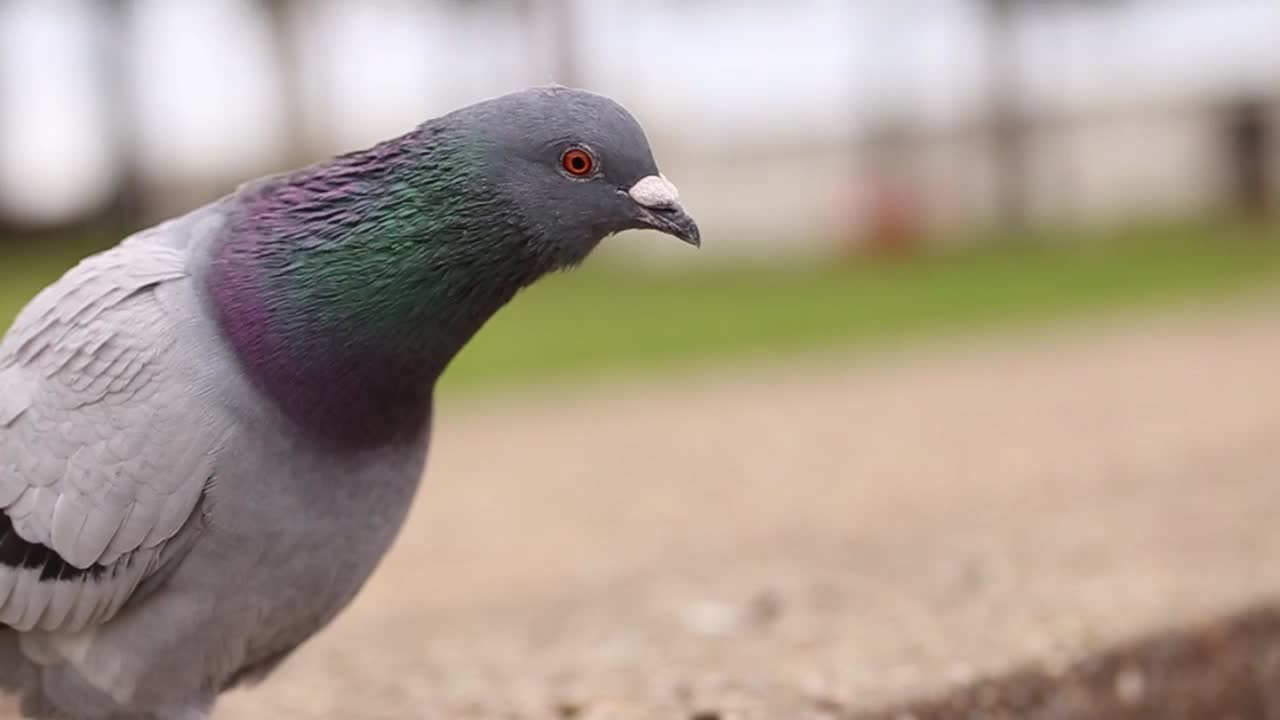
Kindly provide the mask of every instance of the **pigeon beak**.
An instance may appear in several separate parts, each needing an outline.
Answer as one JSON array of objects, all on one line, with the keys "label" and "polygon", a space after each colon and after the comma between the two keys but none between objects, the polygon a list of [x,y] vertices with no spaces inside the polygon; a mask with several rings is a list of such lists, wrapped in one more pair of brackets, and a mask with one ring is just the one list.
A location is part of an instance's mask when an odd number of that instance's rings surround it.
[{"label": "pigeon beak", "polygon": [[639,180],[627,191],[627,195],[643,209],[641,221],[651,228],[678,238],[696,247],[700,247],[701,238],[699,228],[694,220],[679,202],[679,196],[677,188],[660,174],[647,176]]}]

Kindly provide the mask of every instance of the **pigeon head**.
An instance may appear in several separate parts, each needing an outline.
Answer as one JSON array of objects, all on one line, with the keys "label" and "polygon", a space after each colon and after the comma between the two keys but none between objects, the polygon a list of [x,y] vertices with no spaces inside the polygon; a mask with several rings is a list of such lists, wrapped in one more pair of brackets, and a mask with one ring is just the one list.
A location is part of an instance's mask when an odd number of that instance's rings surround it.
[{"label": "pigeon head", "polygon": [[627,229],[652,228],[698,246],[699,228],[679,202],[676,189],[659,171],[642,128],[624,108],[603,96],[561,87],[542,87],[490,99],[428,121],[400,137],[299,170],[249,183],[219,205],[226,218],[206,280],[222,331],[259,387],[302,427],[328,441],[364,446],[415,435],[427,421],[433,384],[459,350],[513,295],[545,274],[577,265],[607,236]]},{"label": "pigeon head", "polygon": [[660,173],[642,127],[626,109],[607,97],[581,90],[552,86],[513,93],[463,109],[444,120],[466,128],[466,134],[476,140],[478,156],[492,186],[523,219],[538,250],[554,255],[557,267],[579,263],[604,237],[629,229],[655,229],[698,247],[701,235],[694,220],[681,205],[676,187]]}]

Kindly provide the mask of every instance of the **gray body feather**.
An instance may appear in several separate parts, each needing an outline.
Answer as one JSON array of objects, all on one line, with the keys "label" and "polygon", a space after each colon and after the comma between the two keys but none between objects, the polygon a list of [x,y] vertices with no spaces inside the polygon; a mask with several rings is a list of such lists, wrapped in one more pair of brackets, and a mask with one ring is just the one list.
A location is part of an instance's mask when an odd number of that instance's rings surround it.
[{"label": "gray body feather", "polygon": [[30,303],[0,346],[0,502],[21,539],[50,548],[77,568],[95,568],[69,579],[41,579],[42,567],[0,569],[0,638],[0,684],[24,694],[27,710],[42,715],[91,719],[201,717],[219,690],[269,669],[351,601],[399,529],[424,467],[426,442],[362,456],[330,456],[289,431],[289,426],[244,377],[206,309],[200,281],[223,217],[216,204],[132,237],[120,246],[83,262]]}]

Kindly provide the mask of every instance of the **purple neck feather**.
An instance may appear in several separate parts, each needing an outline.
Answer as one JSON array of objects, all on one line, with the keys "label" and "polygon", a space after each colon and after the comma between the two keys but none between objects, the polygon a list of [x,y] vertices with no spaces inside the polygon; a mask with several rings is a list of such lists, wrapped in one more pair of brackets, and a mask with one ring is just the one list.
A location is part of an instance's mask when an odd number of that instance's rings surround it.
[{"label": "purple neck feather", "polygon": [[[469,180],[451,147],[436,144],[420,130],[409,136],[246,189],[232,200],[229,233],[215,254],[208,284],[224,332],[252,378],[297,426],[323,445],[349,451],[415,441],[427,431],[434,383],[452,358],[493,313],[548,268],[528,251],[521,224],[508,217],[492,192],[462,192]],[[447,178],[431,172],[431,167],[449,167]]]}]

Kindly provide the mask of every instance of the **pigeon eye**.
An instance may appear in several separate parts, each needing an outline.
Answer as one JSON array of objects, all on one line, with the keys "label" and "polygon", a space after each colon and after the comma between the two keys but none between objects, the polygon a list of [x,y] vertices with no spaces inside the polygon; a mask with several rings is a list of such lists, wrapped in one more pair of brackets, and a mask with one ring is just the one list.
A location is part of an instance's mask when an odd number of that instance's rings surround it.
[{"label": "pigeon eye", "polygon": [[594,168],[595,162],[593,158],[586,150],[579,148],[571,148],[565,151],[561,159],[562,166],[566,172],[575,177],[584,177],[590,174]]}]

